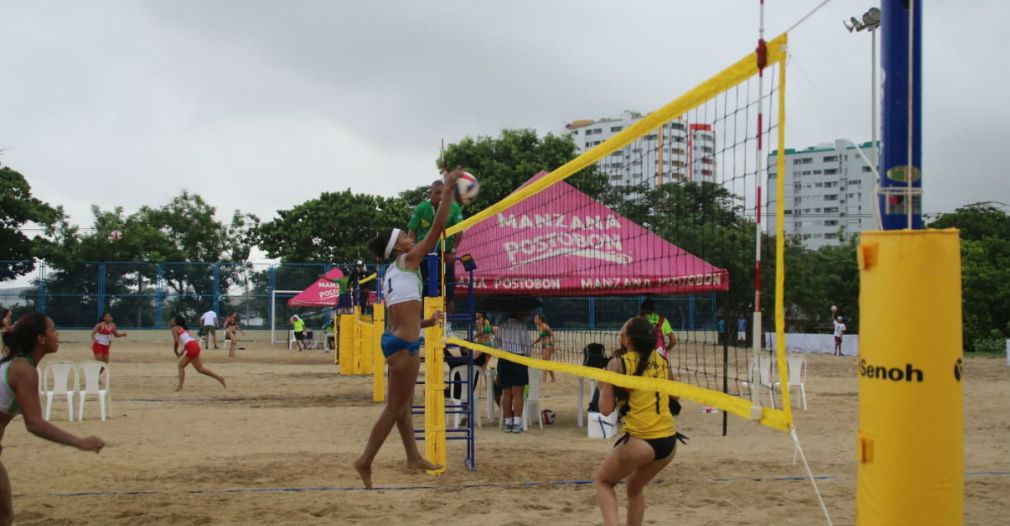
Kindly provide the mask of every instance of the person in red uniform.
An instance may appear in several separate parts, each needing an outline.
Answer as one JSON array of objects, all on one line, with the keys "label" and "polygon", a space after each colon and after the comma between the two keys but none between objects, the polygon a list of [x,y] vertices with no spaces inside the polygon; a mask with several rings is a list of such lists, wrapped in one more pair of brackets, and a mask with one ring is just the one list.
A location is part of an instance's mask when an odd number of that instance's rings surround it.
[{"label": "person in red uniform", "polygon": [[[171,331],[174,341],[173,353],[180,358],[178,365],[178,373],[179,381],[176,391],[182,391],[185,375],[185,367],[191,363],[199,373],[212,377],[226,387],[224,378],[203,366],[200,357],[201,349],[198,341],[193,337],[189,331],[184,318],[181,314],[176,314],[171,323]],[[183,346],[183,351],[179,351],[179,346]]]},{"label": "person in red uniform", "polygon": [[126,333],[121,333],[117,331],[116,325],[110,312],[107,311],[102,314],[102,321],[95,326],[91,334],[91,338],[94,342],[92,348],[95,360],[108,363],[111,345],[112,341],[112,337],[120,338],[126,336]]}]

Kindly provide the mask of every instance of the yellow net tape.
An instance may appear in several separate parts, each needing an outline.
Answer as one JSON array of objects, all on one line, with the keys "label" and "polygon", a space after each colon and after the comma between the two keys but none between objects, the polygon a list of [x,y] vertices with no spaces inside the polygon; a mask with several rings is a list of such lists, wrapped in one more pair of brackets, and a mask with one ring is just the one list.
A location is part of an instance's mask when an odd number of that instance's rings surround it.
[{"label": "yellow net tape", "polygon": [[[752,404],[749,400],[716,391],[705,389],[676,381],[647,378],[622,374],[600,369],[521,356],[505,351],[455,338],[448,338],[447,343],[469,348],[503,359],[519,363],[537,369],[554,371],[589,378],[627,388],[656,391],[669,395],[681,397],[707,405],[716,407],[747,419],[751,418],[751,410]],[[762,408],[762,416],[760,422],[764,425],[784,431],[788,430],[789,424],[783,411],[769,408]]]},{"label": "yellow net tape", "polygon": [[[643,118],[634,124],[604,142],[563,165],[547,175],[461,222],[446,229],[445,236],[451,236],[526,199],[559,181],[563,180],[616,151],[642,136],[654,130],[664,123],[685,113],[699,106],[720,93],[758,74],[756,53],[751,53],[728,68],[707,80],[697,87]],[[784,63],[787,35],[783,34],[767,43],[767,64],[778,62]]]}]

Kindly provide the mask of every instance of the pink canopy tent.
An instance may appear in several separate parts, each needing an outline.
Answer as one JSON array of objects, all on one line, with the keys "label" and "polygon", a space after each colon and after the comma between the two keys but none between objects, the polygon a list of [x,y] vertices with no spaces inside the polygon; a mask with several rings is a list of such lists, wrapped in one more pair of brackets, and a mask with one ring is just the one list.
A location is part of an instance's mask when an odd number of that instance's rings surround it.
[{"label": "pink canopy tent", "polygon": [[[456,255],[472,254],[477,267],[474,276],[474,294],[513,294],[565,296],[662,294],[684,294],[729,290],[728,272],[710,264],[641,227],[561,180],[542,192],[466,229]],[[457,293],[463,293],[467,288],[469,277],[457,259]],[[524,186],[547,174],[541,172],[526,182]]]},{"label": "pink canopy tent", "polygon": [[[326,279],[319,279],[287,302],[289,306],[306,307],[336,307],[340,295],[339,284]],[[335,267],[325,274],[326,278],[333,279],[339,279],[344,277],[342,272],[339,268]],[[377,300],[377,296],[375,291],[368,291],[368,303],[373,305]]]},{"label": "pink canopy tent", "polygon": [[[339,284],[328,280],[320,278],[307,288],[292,298],[288,302],[288,306],[315,307],[336,307],[340,292]],[[333,279],[339,279],[343,277],[343,272],[338,268],[335,267],[325,274],[326,278]]]}]

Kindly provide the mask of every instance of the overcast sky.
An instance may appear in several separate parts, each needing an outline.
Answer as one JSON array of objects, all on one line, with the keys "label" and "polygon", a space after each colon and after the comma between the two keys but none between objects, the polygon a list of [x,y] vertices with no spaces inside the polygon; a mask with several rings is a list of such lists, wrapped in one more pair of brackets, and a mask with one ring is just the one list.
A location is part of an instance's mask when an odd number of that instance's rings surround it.
[{"label": "overcast sky", "polygon": [[[31,1],[0,1],[0,162],[25,174],[37,198],[65,207],[75,225],[92,226],[91,204],[133,212],[143,205],[160,206],[184,189],[202,195],[226,222],[236,208],[265,220],[324,192],[345,190],[389,196],[431,181],[442,138],[449,144],[467,136],[496,135],[504,128],[527,128],[556,133],[574,119],[616,116],[624,109],[651,112],[753,50],[757,40],[758,1],[443,1]],[[923,156],[925,211],[940,212],[978,201],[1010,202],[1010,71],[1005,34],[1010,5],[1006,0],[927,2],[924,13]],[[834,0],[789,34],[787,147],[800,148],[845,137],[860,143],[870,138],[870,34],[846,32],[841,20],[861,15],[871,3]],[[770,39],[790,27],[819,2],[766,0],[766,38]]]}]

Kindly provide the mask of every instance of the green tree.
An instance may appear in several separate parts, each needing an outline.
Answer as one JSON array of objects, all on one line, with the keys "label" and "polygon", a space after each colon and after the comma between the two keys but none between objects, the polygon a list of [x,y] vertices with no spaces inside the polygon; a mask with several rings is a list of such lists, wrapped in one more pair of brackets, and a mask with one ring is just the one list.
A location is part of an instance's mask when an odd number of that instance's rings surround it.
[{"label": "green tree", "polygon": [[[124,326],[150,326],[157,315],[151,298],[160,292],[167,295],[166,315],[173,312],[183,312],[189,315],[209,306],[213,293],[227,294],[228,289],[244,277],[244,266],[251,248],[251,232],[259,222],[255,216],[235,212],[229,226],[214,219],[215,210],[198,195],[183,192],[161,208],[144,207],[128,217],[120,206],[106,212],[93,205],[94,227],[86,234],[64,220],[51,230],[51,242],[36,251],[53,271],[47,274],[47,289],[54,295],[45,309],[64,325],[78,326],[92,324],[101,310],[110,310]],[[113,241],[111,233],[118,230],[121,238]],[[218,266],[215,273],[215,262],[237,262]],[[156,286],[159,281],[166,287],[159,290]],[[98,303],[103,294],[105,303]]]},{"label": "green tree", "polygon": [[42,236],[37,235],[30,238],[22,232],[22,227],[33,223],[43,229],[52,228],[64,217],[63,208],[51,206],[32,196],[30,186],[23,175],[9,167],[0,167],[0,260],[8,260],[4,263],[0,263],[0,280],[9,280],[28,273],[35,269],[34,251],[41,244],[47,243]]},{"label": "green tree", "polygon": [[[446,167],[462,166],[477,177],[480,184],[480,193],[477,199],[466,206],[465,213],[480,211],[501,200],[540,171],[552,171],[577,157],[577,148],[570,137],[548,134],[541,139],[533,129],[504,129],[498,137],[480,136],[476,138],[468,137],[447,147],[444,156]],[[602,195],[609,187],[606,177],[593,164],[565,181],[593,198]],[[412,207],[428,198],[430,184],[401,192],[398,196]]]},{"label": "green tree", "polygon": [[332,262],[348,262],[360,257],[368,259],[366,243],[379,229],[395,227],[404,228],[410,217],[410,209],[401,199],[353,193],[349,190],[340,193],[324,192],[317,198],[300,204],[289,210],[278,210],[278,218],[260,225],[256,230],[255,236],[258,244],[271,258],[280,258],[285,262],[327,263]]},{"label": "green tree", "polygon": [[1010,237],[1010,215],[992,207],[973,207],[958,208],[954,213],[942,214],[929,224],[929,228],[959,228],[961,241],[962,275],[962,306],[963,336],[966,350],[1003,348],[1002,341],[1010,336]]}]

